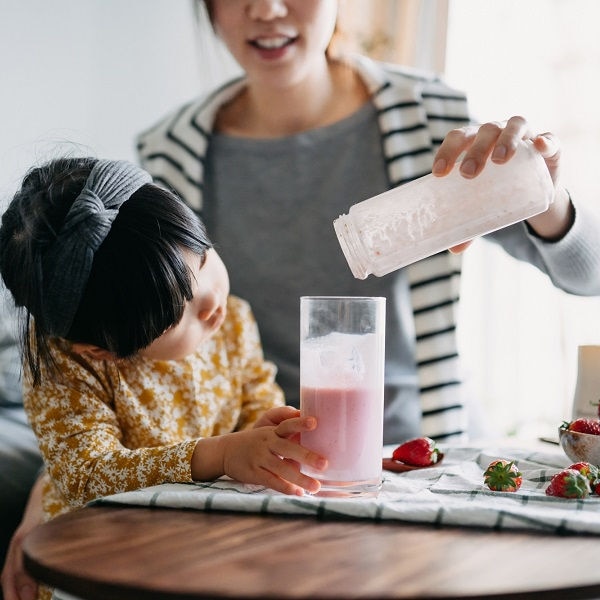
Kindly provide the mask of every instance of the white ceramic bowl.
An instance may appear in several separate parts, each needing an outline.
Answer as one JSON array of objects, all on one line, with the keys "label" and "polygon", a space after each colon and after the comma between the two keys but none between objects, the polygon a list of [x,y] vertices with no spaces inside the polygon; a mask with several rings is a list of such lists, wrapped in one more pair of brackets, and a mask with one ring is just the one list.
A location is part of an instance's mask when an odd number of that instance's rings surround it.
[{"label": "white ceramic bowl", "polygon": [[560,444],[564,452],[573,462],[587,462],[595,465],[600,466],[600,435],[596,435],[566,430],[559,427],[559,436]]}]

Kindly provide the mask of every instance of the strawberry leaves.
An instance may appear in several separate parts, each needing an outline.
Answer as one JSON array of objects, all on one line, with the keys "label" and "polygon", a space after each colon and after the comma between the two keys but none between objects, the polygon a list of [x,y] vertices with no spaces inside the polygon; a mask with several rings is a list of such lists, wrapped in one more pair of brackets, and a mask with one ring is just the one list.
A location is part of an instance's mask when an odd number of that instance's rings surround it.
[{"label": "strawberry leaves", "polygon": [[484,482],[491,491],[513,492],[517,491],[521,486],[522,482],[522,474],[518,469],[514,461],[510,461],[503,459],[498,459],[491,462],[484,473]]}]

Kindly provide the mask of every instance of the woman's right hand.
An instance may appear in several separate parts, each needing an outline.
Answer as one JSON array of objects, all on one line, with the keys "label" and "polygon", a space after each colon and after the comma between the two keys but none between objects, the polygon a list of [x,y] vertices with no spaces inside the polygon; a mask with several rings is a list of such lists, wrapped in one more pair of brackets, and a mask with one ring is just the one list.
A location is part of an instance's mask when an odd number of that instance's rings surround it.
[{"label": "woman's right hand", "polygon": [[327,468],[327,459],[297,443],[299,436],[303,431],[312,431],[317,425],[315,417],[292,416],[276,424],[199,440],[192,459],[192,475],[195,480],[203,481],[215,479],[223,475],[244,483],[262,485],[288,495],[302,495],[306,492],[315,493],[320,490],[320,481],[300,472],[300,465],[305,465],[319,471]]},{"label": "woman's right hand", "polygon": [[27,534],[43,521],[42,494],[42,480],[40,476],[33,487],[29,497],[22,521],[12,536],[0,579],[1,579],[3,595],[4,600],[35,600],[38,588],[37,582],[25,571],[22,554],[22,543]]}]

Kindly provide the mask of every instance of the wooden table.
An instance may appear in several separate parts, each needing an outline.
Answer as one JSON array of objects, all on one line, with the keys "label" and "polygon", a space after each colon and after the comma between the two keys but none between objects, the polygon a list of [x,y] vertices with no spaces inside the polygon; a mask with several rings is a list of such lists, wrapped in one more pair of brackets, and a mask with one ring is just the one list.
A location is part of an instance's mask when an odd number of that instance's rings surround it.
[{"label": "wooden table", "polygon": [[396,522],[348,521],[324,521],[309,517],[273,516],[151,508],[102,506],[85,508],[37,527],[24,542],[26,568],[37,579],[90,600],[225,598],[402,598],[518,598],[571,599],[600,597],[599,537],[570,537],[402,524]]}]

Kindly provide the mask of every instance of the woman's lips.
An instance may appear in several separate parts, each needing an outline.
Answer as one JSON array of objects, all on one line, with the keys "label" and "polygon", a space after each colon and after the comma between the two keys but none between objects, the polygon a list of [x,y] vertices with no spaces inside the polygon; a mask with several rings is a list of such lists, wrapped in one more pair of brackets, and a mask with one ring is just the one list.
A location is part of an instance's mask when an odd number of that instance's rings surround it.
[{"label": "woman's lips", "polygon": [[297,37],[283,36],[271,36],[269,37],[261,37],[250,40],[249,43],[258,53],[263,59],[273,60],[282,57],[287,51],[290,46],[295,43]]}]

